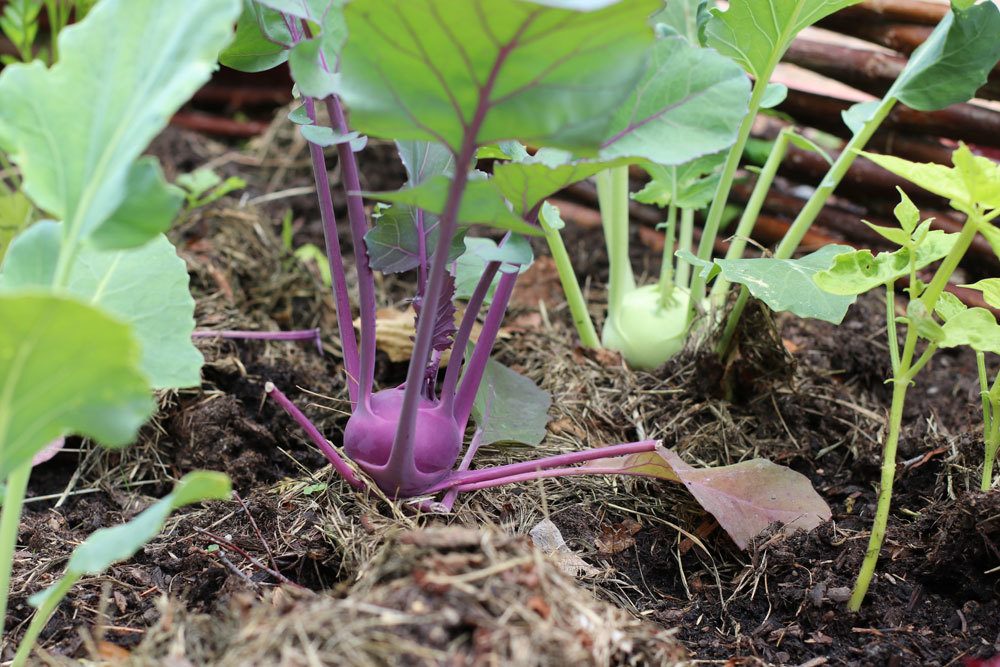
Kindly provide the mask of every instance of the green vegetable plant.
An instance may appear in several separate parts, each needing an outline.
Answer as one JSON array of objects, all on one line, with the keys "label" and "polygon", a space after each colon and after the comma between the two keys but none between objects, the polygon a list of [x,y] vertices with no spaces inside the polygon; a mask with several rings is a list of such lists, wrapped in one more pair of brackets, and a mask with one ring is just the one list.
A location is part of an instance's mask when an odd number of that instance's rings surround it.
[{"label": "green vegetable plant", "polygon": [[[477,448],[510,440],[536,445],[544,436],[550,398],[531,382],[489,358],[518,275],[533,259],[527,236],[546,236],[558,249],[558,214],[545,199],[569,184],[644,159],[674,165],[705,153],[705,145],[729,146],[742,115],[748,85],[741,71],[726,59],[675,36],[656,38],[648,22],[661,0],[351,0],[258,0],[245,6],[234,43],[220,56],[223,64],[254,72],[287,62],[302,102],[289,116],[309,143],[318,198],[351,407],[340,452],[272,382],[264,391],[295,420],[346,481],[358,489],[368,485],[355,466],[389,497],[417,502],[425,509],[448,512],[460,493],[539,478],[594,474],[633,474],[685,484],[741,545],[774,520],[808,528],[829,517],[829,509],[802,475],[764,460],[694,472],[654,439],[608,446],[490,468],[472,469]],[[374,388],[376,309],[374,272],[412,274],[415,284],[416,333],[405,382],[398,387]],[[386,192],[362,192],[357,154],[371,138],[394,140],[409,180],[401,190]],[[335,149],[347,199],[346,229],[352,240],[358,287],[359,330],[356,335],[324,148]],[[728,99],[732,93],[738,103],[716,115],[722,128],[700,126],[698,98]],[[697,71],[690,84],[674,76],[659,77],[673,67]],[[465,234],[473,224],[493,228],[500,240]],[[480,158],[493,161],[492,174],[477,169]],[[363,197],[381,202],[369,218]],[[477,341],[470,336],[482,310],[483,321]],[[456,320],[456,301],[465,301],[464,314]],[[466,428],[474,422],[467,447]]]},{"label": "green vegetable plant", "polygon": [[[873,576],[888,521],[905,400],[918,375],[939,348],[969,346],[978,354],[984,415],[986,454],[983,475],[983,490],[989,488],[997,440],[996,407],[999,393],[997,381],[988,388],[983,354],[1000,352],[1000,329],[991,311],[983,308],[968,308],[944,289],[976,236],[981,234],[1000,252],[1000,231],[993,223],[1000,214],[1000,164],[976,155],[963,145],[953,153],[953,166],[916,163],[889,156],[865,154],[868,159],[924,189],[948,199],[953,208],[967,216],[961,232],[951,234],[931,229],[931,220],[921,221],[918,209],[901,190],[901,202],[894,211],[900,227],[869,226],[900,249],[875,255],[867,249],[836,254],[830,267],[812,276],[818,288],[835,295],[853,298],[872,289],[884,288],[886,296],[887,331],[892,373],[889,379],[893,389],[877,507],[868,548],[848,608],[856,611],[861,606]],[[904,317],[897,316],[895,297],[897,281],[906,280],[909,300]],[[917,271],[941,259],[929,283],[921,280]],[[995,300],[996,278],[975,284]],[[900,348],[898,340],[905,328],[904,344]]]},{"label": "green vegetable plant", "polygon": [[[730,352],[743,310],[751,295],[773,308],[838,323],[853,301],[821,293],[810,279],[848,247],[830,248],[796,260],[791,256],[861,150],[898,102],[927,112],[972,98],[1000,56],[1000,13],[994,3],[956,2],[925,43],[917,50],[883,99],[854,106],[843,117],[854,135],[835,160],[812,142],[789,129],[777,136],[742,214],[725,257],[713,262],[712,256],[735,175],[748,144],[751,126],[758,112],[781,102],[787,90],[768,81],[792,40],[803,28],[855,2],[851,0],[733,0],[726,10],[708,9],[700,0],[675,0],[654,17],[662,50],[670,42],[684,42],[700,60],[650,76],[644,93],[668,91],[678,78],[713,81],[690,108],[697,112],[688,125],[673,125],[684,134],[681,139],[654,123],[643,126],[642,136],[656,147],[630,151],[631,162],[647,169],[652,182],[633,198],[667,208],[665,255],[658,284],[637,287],[628,262],[628,190],[624,166],[596,178],[610,260],[609,303],[602,339],[604,345],[621,351],[628,362],[637,367],[655,367],[683,348],[699,311],[721,312],[731,284],[740,284],[740,292],[722,328],[717,348],[722,357]],[[820,153],[831,163],[830,169],[801,210],[770,260],[742,259],[764,200],[790,144]],[[557,232],[541,218],[583,346],[597,347],[599,341]],[[755,81],[747,99],[723,83],[732,80],[720,54],[729,57]],[[692,253],[690,228],[694,210],[708,206],[698,247]],[[707,327],[718,321],[715,315],[702,320]],[[710,300],[705,286],[714,279]],[[681,100],[670,112],[686,107]],[[637,111],[629,117],[642,120]]]},{"label": "green vegetable plant", "polygon": [[[58,60],[58,34],[70,23],[71,17],[78,21],[83,20],[98,0],[9,0],[5,5],[0,16],[0,31],[14,46],[17,52],[17,56],[5,55],[0,57],[0,63],[7,65],[17,62],[29,62],[37,57],[51,64]],[[47,19],[51,47],[47,50],[34,48],[39,29],[43,8]]]},{"label": "green vegetable plant", "polygon": [[[814,290],[809,278],[817,269],[816,257],[812,255],[805,266],[791,258],[810,227],[863,148],[896,105],[900,103],[920,111],[933,111],[970,99],[985,81],[988,74],[1000,58],[1000,10],[995,3],[989,2],[974,5],[972,0],[955,0],[952,7],[923,44],[915,50],[894,83],[881,99],[857,104],[844,113],[844,121],[852,132],[852,137],[834,161],[826,175],[802,208],[772,255],[784,264],[746,259],[740,276],[726,276],[725,266],[720,263],[724,280],[718,281],[713,289],[713,300],[717,306],[724,304],[729,282],[741,283],[740,293],[726,321],[718,346],[719,355],[726,356],[731,348],[743,310],[751,294],[774,309],[781,309],[781,301],[772,297],[791,266],[799,278],[792,283],[785,282],[787,291],[803,290],[802,295]],[[747,41],[739,51],[749,53],[754,31],[745,21],[749,14],[732,16],[734,34]],[[839,322],[825,304],[814,311],[808,306],[810,299],[802,299],[796,314]],[[764,196],[771,183],[763,178],[758,180],[752,197]],[[743,246],[732,246],[724,261],[740,260]],[[737,236],[748,236],[753,227],[753,219],[747,225]],[[771,156],[784,149],[777,142]],[[847,309],[837,307],[835,312],[843,314]],[[727,15],[740,5],[733,4]],[[762,9],[768,2],[758,2]]]},{"label": "green vegetable plant", "polygon": [[5,487],[0,524],[0,627],[5,619],[19,521],[32,465],[52,455],[66,435],[80,435],[111,448],[130,443],[155,407],[151,390],[200,385],[201,356],[192,343],[194,302],[189,293],[186,267],[164,234],[180,209],[184,193],[166,182],[157,159],[141,155],[169,118],[211,75],[220,49],[229,41],[240,10],[240,0],[207,0],[192,5],[154,0],[101,0],[84,19],[58,33],[58,59],[51,67],[39,60],[7,65],[0,74],[0,148],[17,168],[19,192],[42,219],[19,231],[7,247],[0,270],[0,483]]}]

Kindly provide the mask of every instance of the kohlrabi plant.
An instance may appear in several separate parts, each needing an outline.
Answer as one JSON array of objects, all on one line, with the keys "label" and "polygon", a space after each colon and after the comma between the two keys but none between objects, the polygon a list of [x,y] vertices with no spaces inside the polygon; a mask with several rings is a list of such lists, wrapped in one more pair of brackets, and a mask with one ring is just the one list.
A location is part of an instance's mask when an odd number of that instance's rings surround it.
[{"label": "kohlrabi plant", "polygon": [[[5,617],[20,516],[33,463],[52,455],[66,435],[80,435],[112,448],[128,444],[155,408],[152,389],[199,386],[202,357],[192,343],[194,302],[189,293],[186,267],[164,235],[183,203],[182,191],[166,182],[157,159],[140,156],[169,118],[212,75],[219,51],[230,41],[241,3],[237,0],[207,0],[193,4],[142,0],[101,0],[84,20],[64,29],[58,36],[59,58],[50,68],[40,60],[7,65],[0,74],[0,147],[17,167],[20,191],[42,219],[21,231],[8,246],[0,273],[0,482],[5,486],[0,523],[0,624]],[[97,562],[88,556],[79,573],[93,572]],[[183,494],[186,503],[200,494]]]},{"label": "kohlrabi plant", "polygon": [[[988,389],[983,354],[1000,352],[1000,329],[991,311],[983,308],[967,308],[945,288],[977,234],[987,238],[1000,257],[1000,230],[993,223],[1000,214],[1000,164],[976,155],[963,145],[953,155],[953,166],[909,162],[900,158],[864,153],[868,159],[924,189],[949,200],[952,207],[967,217],[960,233],[951,234],[931,229],[931,220],[920,221],[920,212],[904,193],[895,213],[899,228],[868,225],[900,249],[875,255],[867,250],[837,252],[830,267],[813,275],[817,286],[828,293],[850,299],[871,289],[885,289],[888,344],[893,375],[888,379],[893,388],[887,435],[884,445],[880,490],[869,545],[848,608],[859,610],[870,584],[885,534],[896,467],[896,454],[907,393],[921,370],[939,348],[969,346],[978,353],[986,430],[986,458],[983,474],[983,489],[988,489],[996,446],[997,383]],[[897,315],[895,295],[899,280],[907,280],[908,303],[903,317]],[[917,271],[941,259],[929,282],[921,280]],[[975,284],[985,292],[992,290],[996,282],[988,280]],[[904,343],[900,348],[898,338],[905,327]]]},{"label": "kohlrabi plant", "polygon": [[[758,111],[780,104],[788,90],[768,80],[798,32],[837,10],[855,4],[855,0],[733,0],[727,9],[707,9],[705,0],[671,0],[654,18],[661,52],[672,42],[685,41],[692,56],[685,60],[680,53],[661,60],[665,68],[644,82],[643,92],[662,97],[682,81],[692,96],[675,99],[666,116],[693,109],[697,114],[666,126],[641,125],[644,115],[633,115],[650,147],[629,153],[651,176],[650,184],[633,198],[667,208],[665,255],[658,283],[637,287],[628,263],[628,186],[624,167],[598,177],[598,188],[610,264],[609,303],[602,338],[605,346],[621,351],[628,362],[638,367],[658,366],[684,347],[698,311],[722,311],[731,283],[741,284],[741,291],[720,335],[719,354],[728,355],[743,311],[751,294],[774,309],[839,323],[849,304],[819,293],[809,278],[847,248],[830,248],[796,260],[791,256],[860,151],[898,102],[925,112],[970,99],[1000,56],[1000,15],[994,3],[958,2],[918,50],[883,99],[856,105],[843,118],[854,135],[835,160],[818,146],[789,129],[777,136],[734,233],[726,257],[712,262],[712,251],[720,230],[733,182]],[[762,206],[790,143],[825,155],[832,166],[806,202],[774,254],[780,263],[741,259]],[[568,260],[558,261],[563,251],[554,229],[545,228],[583,345],[595,348],[599,343]],[[737,88],[740,82],[722,56],[732,58],[754,81],[748,98]],[[690,229],[694,211],[708,205],[698,246],[692,253]],[[715,279],[710,301],[706,299],[706,284]],[[716,324],[717,316],[702,320],[708,326]],[[669,257],[677,247],[677,261]]]},{"label": "kohlrabi plant", "polygon": [[[392,499],[416,498],[426,508],[449,510],[458,493],[537,478],[587,474],[632,474],[684,483],[741,546],[773,520],[808,528],[829,517],[829,509],[801,474],[760,459],[698,471],[653,440],[608,446],[491,468],[471,469],[480,446],[511,439],[535,444],[544,438],[548,397],[530,381],[489,359],[519,272],[533,259],[526,236],[549,236],[562,223],[546,198],[569,184],[644,158],[672,165],[728,146],[745,111],[747,82],[733,63],[676,37],[655,38],[648,17],[663,5],[659,0],[351,0],[258,0],[246,4],[233,45],[221,55],[222,63],[252,72],[288,61],[302,104],[289,115],[310,145],[351,409],[340,453],[281,390],[268,382],[265,392],[287,411],[350,485],[365,487],[351,461]],[[376,311],[375,271],[414,275],[416,327],[405,383],[381,390],[374,386]],[[357,155],[371,137],[394,140],[409,178],[405,187],[395,192],[362,193]],[[354,332],[350,295],[324,150],[334,148],[347,198],[347,221],[357,274],[359,330]],[[733,107],[719,113],[701,106],[700,95],[714,101],[719,87],[732,91]],[[465,234],[472,225],[496,229],[499,240]],[[696,119],[707,112],[723,126],[704,132]],[[478,158],[494,161],[492,175],[476,170]],[[673,67],[693,75],[683,79],[659,76]],[[369,220],[363,197],[380,201]],[[475,342],[472,333],[484,306],[483,322]],[[464,443],[470,421],[476,422],[468,446]],[[464,301],[464,313],[456,319],[456,300]],[[677,145],[659,144],[663,136]]]}]

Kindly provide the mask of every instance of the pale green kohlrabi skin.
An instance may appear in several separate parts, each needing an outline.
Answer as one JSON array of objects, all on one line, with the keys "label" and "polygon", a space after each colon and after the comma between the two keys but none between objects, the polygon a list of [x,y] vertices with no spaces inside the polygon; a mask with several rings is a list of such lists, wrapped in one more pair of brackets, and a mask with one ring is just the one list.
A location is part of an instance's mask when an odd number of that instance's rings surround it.
[{"label": "pale green kohlrabi skin", "polygon": [[646,370],[657,368],[683,349],[687,336],[688,328],[687,317],[688,291],[675,285],[671,297],[663,304],[658,284],[650,284],[633,289],[625,294],[619,309],[609,311],[602,332],[602,344],[607,348],[620,352],[627,363],[634,368]]}]

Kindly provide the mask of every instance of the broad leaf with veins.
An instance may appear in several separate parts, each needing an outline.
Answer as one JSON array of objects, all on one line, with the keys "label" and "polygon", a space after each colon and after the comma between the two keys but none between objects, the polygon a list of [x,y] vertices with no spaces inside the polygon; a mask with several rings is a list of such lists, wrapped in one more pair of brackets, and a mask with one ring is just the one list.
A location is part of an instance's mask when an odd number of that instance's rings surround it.
[{"label": "broad leaf with veins", "polygon": [[[70,274],[67,289],[70,294],[129,325],[141,348],[140,369],[147,377],[152,388],[160,389],[199,386],[203,357],[192,342],[195,303],[189,292],[189,278],[186,265],[165,236],[160,235],[140,248],[105,252],[86,245],[79,251]],[[0,290],[44,289],[51,284],[60,248],[60,224],[48,220],[35,224],[19,236],[12,244],[0,278]]]},{"label": "broad leaf with veins", "polygon": [[839,10],[860,2],[860,0],[731,0],[727,10],[713,9],[706,28],[706,43],[721,53],[734,59],[748,72],[756,77],[768,76],[800,31]]},{"label": "broad leaf with veins", "polygon": [[668,37],[659,40],[652,46],[649,65],[640,82],[615,112],[608,134],[601,146],[600,156],[607,159],[619,157],[646,158],[662,165],[680,165],[699,157],[729,148],[736,140],[739,127],[747,112],[751,87],[743,70],[729,59],[709,49],[692,46],[683,37]]},{"label": "broad leaf with veins", "polygon": [[[22,170],[24,192],[43,210],[66,223],[63,230],[67,239],[83,238],[100,228],[122,203],[128,193],[134,162],[170,117],[211,76],[220,50],[229,40],[241,8],[240,0],[215,0],[211,2],[163,2],[159,0],[101,0],[82,22],[70,26],[59,34],[60,61],[48,69],[39,61],[5,67],[0,75],[0,143]],[[119,238],[109,233],[101,238],[103,247],[129,247],[137,244],[134,233]]]},{"label": "broad leaf with veins", "polygon": [[[342,53],[342,96],[352,111],[352,124],[359,130],[374,136],[439,141],[457,154],[464,138],[483,145],[510,139],[592,153],[607,136],[611,114],[632,89],[642,70],[653,33],[645,21],[660,4],[658,0],[548,2],[544,4],[519,0],[353,0],[345,9],[349,37]],[[475,137],[464,137],[470,127],[479,129]]]}]

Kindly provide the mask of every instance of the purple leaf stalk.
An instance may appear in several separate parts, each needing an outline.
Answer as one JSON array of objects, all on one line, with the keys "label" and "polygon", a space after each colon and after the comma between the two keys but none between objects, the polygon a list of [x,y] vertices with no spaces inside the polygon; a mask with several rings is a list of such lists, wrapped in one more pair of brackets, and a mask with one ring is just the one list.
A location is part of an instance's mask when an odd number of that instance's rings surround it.
[{"label": "purple leaf stalk", "polygon": [[[435,248],[426,248],[422,211],[417,211],[418,274],[416,334],[405,382],[401,386],[374,392],[376,303],[374,279],[364,239],[369,226],[362,195],[356,156],[348,141],[337,145],[358,282],[360,320],[359,339],[355,338],[345,268],[337,231],[337,223],[322,146],[309,143],[323,226],[352,409],[344,432],[343,457],[297,407],[271,382],[265,390],[301,427],[348,483],[359,489],[362,483],[346,459],[350,459],[390,497],[399,498],[445,493],[442,502],[427,506],[449,512],[458,493],[543,477],[617,472],[614,468],[571,467],[582,462],[655,450],[656,440],[603,447],[494,468],[470,470],[482,436],[481,424],[456,469],[473,405],[518,276],[517,268],[490,261],[478,282],[457,329],[454,325],[454,283],[448,253],[458,226],[458,212],[470,177],[466,167],[472,164],[478,147],[477,138],[490,107],[489,99],[503,65],[514,44],[501,49],[491,73],[480,90],[479,102],[465,129],[459,149],[454,151],[456,168],[439,221]],[[340,100],[333,94],[325,99],[305,98],[305,111],[312,122],[317,123],[317,104],[325,105],[332,129],[341,137],[349,130]],[[497,274],[501,273],[478,338],[467,360],[465,351],[486,296]],[[300,32],[293,20],[287,22],[294,42],[309,34],[306,24]],[[452,352],[438,388],[440,355],[450,347]],[[329,73],[336,68],[324,61],[320,63]]]}]

